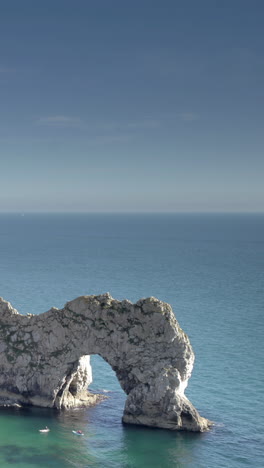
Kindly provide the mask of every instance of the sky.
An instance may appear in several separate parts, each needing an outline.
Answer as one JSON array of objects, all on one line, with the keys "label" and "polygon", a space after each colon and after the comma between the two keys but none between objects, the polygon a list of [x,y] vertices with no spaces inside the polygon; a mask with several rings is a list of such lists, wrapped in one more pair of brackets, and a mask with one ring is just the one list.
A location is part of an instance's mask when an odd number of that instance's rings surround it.
[{"label": "sky", "polygon": [[264,212],[264,31],[264,0],[15,0],[2,0],[0,10],[0,212]]}]

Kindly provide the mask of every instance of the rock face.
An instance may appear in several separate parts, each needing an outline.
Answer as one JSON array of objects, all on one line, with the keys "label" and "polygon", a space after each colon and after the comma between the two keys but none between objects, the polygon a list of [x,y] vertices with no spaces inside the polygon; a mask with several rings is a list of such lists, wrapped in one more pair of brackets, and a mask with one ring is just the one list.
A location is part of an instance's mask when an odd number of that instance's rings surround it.
[{"label": "rock face", "polygon": [[209,421],[201,417],[193,406],[185,396],[184,391],[192,371],[194,356],[188,337],[181,329],[169,305],[154,298],[142,299],[135,304],[125,300],[121,302],[113,299],[108,293],[98,296],[83,296],[67,303],[63,309],[59,310],[55,308],[39,315],[21,315],[7,302],[0,298],[0,405],[7,404],[34,405],[61,409],[94,403],[101,397],[87,392],[87,388],[92,381],[90,362],[90,354],[97,354],[103,357],[114,370],[121,385],[127,396],[122,422],[178,430],[204,431],[210,426]]}]

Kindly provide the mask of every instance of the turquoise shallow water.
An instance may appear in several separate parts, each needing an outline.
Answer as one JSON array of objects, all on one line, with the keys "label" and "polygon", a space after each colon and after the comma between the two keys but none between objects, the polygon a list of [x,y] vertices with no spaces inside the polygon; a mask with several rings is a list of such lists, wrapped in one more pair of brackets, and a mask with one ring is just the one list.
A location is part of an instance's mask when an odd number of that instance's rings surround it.
[{"label": "turquoise shallow water", "polygon": [[[105,393],[108,397],[102,404],[89,409],[64,412],[33,408],[18,410],[0,409],[0,467],[114,467],[118,468],[173,467],[263,467],[263,461],[263,378],[264,238],[264,215],[16,215],[0,215],[0,295],[11,302],[21,313],[39,313],[48,310],[51,306],[62,307],[66,301],[83,294],[97,294],[108,291],[117,299],[127,298],[133,301],[152,295],[171,303],[181,325],[190,337],[196,356],[194,369],[186,394],[203,415],[217,423],[211,432],[203,434],[174,433],[168,431],[122,426],[121,419],[125,397],[111,368],[97,356],[92,357],[94,380],[91,389]],[[46,425],[51,428],[50,434],[39,434],[38,429]],[[72,433],[72,429],[83,429],[84,437],[78,437]]]}]

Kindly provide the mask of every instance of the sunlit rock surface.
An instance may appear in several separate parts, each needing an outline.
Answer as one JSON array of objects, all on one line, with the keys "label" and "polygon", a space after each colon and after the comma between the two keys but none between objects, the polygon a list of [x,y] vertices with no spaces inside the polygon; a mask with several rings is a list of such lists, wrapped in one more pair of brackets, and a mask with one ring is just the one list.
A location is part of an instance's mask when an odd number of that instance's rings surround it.
[{"label": "sunlit rock surface", "polygon": [[205,431],[211,423],[200,416],[184,394],[185,389],[193,368],[194,356],[188,337],[181,329],[169,305],[154,298],[141,299],[135,305],[126,300],[121,302],[113,299],[108,293],[98,296],[83,296],[67,303],[63,309],[59,310],[55,308],[39,315],[21,315],[7,302],[0,298],[0,405],[32,405],[59,408],[68,408],[96,403],[102,397],[87,392],[87,388],[92,381],[92,375],[89,355],[97,354],[103,357],[114,370],[121,385],[127,396],[122,422],[178,430]]}]

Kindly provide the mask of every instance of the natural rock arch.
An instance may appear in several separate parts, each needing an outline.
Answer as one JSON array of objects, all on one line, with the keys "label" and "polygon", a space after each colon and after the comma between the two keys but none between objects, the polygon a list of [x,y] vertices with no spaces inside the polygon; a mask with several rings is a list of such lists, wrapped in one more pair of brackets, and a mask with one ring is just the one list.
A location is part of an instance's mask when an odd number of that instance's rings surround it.
[{"label": "natural rock arch", "polygon": [[39,315],[21,315],[6,301],[0,299],[0,405],[7,404],[33,405],[46,407],[65,408],[93,403],[98,399],[96,395],[87,394],[87,388],[91,381],[90,354],[99,354],[108,362],[115,372],[122,388],[128,396],[126,402],[123,417],[125,423],[137,424],[179,430],[203,431],[209,427],[209,421],[201,417],[184,394],[193,367],[194,355],[188,337],[181,329],[169,305],[154,298],[142,299],[135,304],[125,300],[121,302],[113,299],[108,293],[98,296],[83,296],[67,303],[63,309],[59,310],[55,308]]}]

